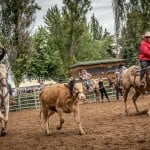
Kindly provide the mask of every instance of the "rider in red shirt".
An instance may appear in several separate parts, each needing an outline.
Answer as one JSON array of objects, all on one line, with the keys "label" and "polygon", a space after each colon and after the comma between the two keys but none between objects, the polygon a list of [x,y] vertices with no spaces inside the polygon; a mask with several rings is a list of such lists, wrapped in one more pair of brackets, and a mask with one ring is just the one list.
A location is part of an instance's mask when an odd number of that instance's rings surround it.
[{"label": "rider in red shirt", "polygon": [[146,32],[143,36],[143,40],[140,45],[140,50],[139,57],[141,68],[140,78],[141,82],[140,86],[143,87],[145,86],[145,83],[143,79],[145,74],[146,70],[145,68],[149,66],[150,66],[150,32]]}]

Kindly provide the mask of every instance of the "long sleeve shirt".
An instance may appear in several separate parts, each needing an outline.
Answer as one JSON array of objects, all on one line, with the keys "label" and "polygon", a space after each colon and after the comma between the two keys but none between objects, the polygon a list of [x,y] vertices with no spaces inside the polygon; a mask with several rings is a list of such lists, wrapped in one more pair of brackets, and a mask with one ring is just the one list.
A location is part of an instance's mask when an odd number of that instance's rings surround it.
[{"label": "long sleeve shirt", "polygon": [[150,42],[142,41],[140,47],[139,61],[140,60],[150,60]]}]

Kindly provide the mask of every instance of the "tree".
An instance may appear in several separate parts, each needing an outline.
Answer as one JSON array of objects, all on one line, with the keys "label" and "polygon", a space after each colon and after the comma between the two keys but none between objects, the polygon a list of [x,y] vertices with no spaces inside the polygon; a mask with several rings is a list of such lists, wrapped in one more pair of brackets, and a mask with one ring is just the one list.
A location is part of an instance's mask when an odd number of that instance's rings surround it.
[{"label": "tree", "polygon": [[114,55],[112,51],[111,45],[113,41],[111,40],[113,39],[112,36],[109,35],[108,32],[107,33],[108,35],[104,34],[103,32],[102,36],[101,34],[102,38],[101,40],[93,40],[93,34],[91,34],[91,31],[90,33],[88,27],[85,33],[84,31],[83,37],[82,35],[81,41],[78,48],[79,48],[79,50],[76,56],[76,59],[79,61],[90,61],[90,60],[92,61],[97,60],[106,59],[114,57]]},{"label": "tree", "polygon": [[91,34],[93,35],[93,39],[95,40],[99,40],[103,38],[102,36],[103,34],[103,30],[102,26],[100,26],[98,21],[95,17],[93,13],[93,16],[91,18]]},{"label": "tree", "polygon": [[78,53],[78,45],[80,41],[80,38],[84,32],[85,27],[86,23],[86,15],[89,10],[91,10],[91,1],[89,0],[63,0],[64,5],[63,9],[63,13],[64,21],[67,22],[65,28],[69,30],[67,31],[69,36],[68,41],[68,45],[67,49],[68,53],[68,58],[69,66],[75,62],[74,60],[74,56]]},{"label": "tree", "polygon": [[125,1],[126,2],[125,0],[112,0],[113,9],[114,13],[115,23],[115,30],[116,44],[117,58],[121,57],[119,55],[119,46],[120,48],[119,42],[119,38],[123,25],[124,21],[125,23],[126,18],[126,14],[125,9],[126,5]]},{"label": "tree", "polygon": [[33,56],[29,66],[28,67],[27,74],[28,78],[32,78],[40,80],[44,80],[52,78],[56,80],[59,77],[64,77],[64,72],[62,68],[62,62],[60,58],[59,51],[55,51],[57,50],[53,47],[53,42],[51,38],[50,39],[45,28],[41,27],[40,26],[38,30],[35,34],[34,37],[35,41],[33,42],[35,43],[34,48],[36,51]]},{"label": "tree", "polygon": [[[101,36],[101,39],[97,39],[93,40],[93,36],[91,32],[90,33],[90,28],[87,24],[86,19],[86,13],[89,7],[86,3],[87,1],[76,1],[65,1],[67,3],[67,7],[64,6],[62,10],[58,9],[57,5],[49,9],[44,17],[45,27],[40,27],[35,35],[35,48],[36,52],[33,58],[29,67],[28,76],[36,78],[41,78],[45,79],[50,78],[57,79],[56,78],[66,78],[69,74],[69,68],[74,62],[87,60],[91,60],[109,58],[113,56],[109,54],[110,50],[110,46],[112,42],[112,38],[105,28],[104,32],[103,29],[99,24],[97,20],[97,27],[99,31],[99,35]],[[82,10],[80,7],[83,5]],[[86,10],[84,7],[87,6]],[[85,4],[82,3],[85,2]]]},{"label": "tree", "polygon": [[78,46],[80,42],[82,35],[84,32],[86,24],[86,14],[91,7],[90,4],[92,3],[88,0],[63,0],[64,5],[62,8],[62,12],[55,6],[50,9],[49,8],[46,15],[44,18],[47,30],[47,32],[49,35],[51,39],[53,39],[55,49],[59,51],[61,59],[62,59],[64,70],[69,73],[69,69],[70,65],[74,63],[76,60],[75,56],[78,52],[79,51]]},{"label": "tree", "polygon": [[128,65],[137,64],[138,62],[138,58],[137,58],[139,50],[139,45],[142,38],[143,33],[147,30],[150,30],[150,25],[149,16],[150,18],[149,1],[147,0],[129,0],[128,3],[124,0],[116,0],[118,1],[113,1],[115,14],[116,30],[118,30],[119,31],[115,33],[118,35],[122,35],[121,36],[120,40],[117,37],[117,42],[119,45],[119,41],[120,42],[122,47],[122,51],[121,53],[124,58],[127,59]]},{"label": "tree", "polygon": [[10,66],[14,76],[16,86],[18,86],[21,81],[23,76],[26,71],[30,57],[33,52],[32,45],[32,39],[31,34],[30,36],[31,31],[30,27],[33,22],[35,19],[35,11],[41,8],[35,2],[35,0],[27,0],[23,1],[13,0],[14,1],[8,0],[1,0],[1,6],[0,4],[1,9],[0,14],[0,21],[1,31],[3,34],[4,44],[6,48],[7,46],[8,52],[8,60],[10,64]]},{"label": "tree", "polygon": [[130,8],[128,13],[127,14],[127,18],[126,25],[122,33],[122,44],[123,46],[122,53],[125,59],[127,59],[127,61],[129,65],[138,64],[138,57],[140,41],[142,40],[142,35],[143,35],[145,31],[150,30],[150,22],[148,18],[150,17],[150,11],[147,5],[150,3],[146,0],[143,2],[142,0],[141,2],[137,1],[130,1]]}]

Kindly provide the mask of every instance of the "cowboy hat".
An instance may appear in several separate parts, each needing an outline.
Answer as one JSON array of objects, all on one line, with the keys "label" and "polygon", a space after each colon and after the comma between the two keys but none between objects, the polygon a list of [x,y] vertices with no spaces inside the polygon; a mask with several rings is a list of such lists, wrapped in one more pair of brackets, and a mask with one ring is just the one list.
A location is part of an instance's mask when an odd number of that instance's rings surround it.
[{"label": "cowboy hat", "polygon": [[150,36],[150,32],[148,30],[144,35],[144,37]]}]

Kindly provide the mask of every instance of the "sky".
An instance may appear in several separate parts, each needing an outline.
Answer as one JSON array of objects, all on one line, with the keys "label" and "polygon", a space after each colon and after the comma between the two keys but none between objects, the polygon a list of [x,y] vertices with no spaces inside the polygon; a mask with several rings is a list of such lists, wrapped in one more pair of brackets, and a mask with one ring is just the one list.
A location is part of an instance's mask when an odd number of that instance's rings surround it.
[{"label": "sky", "polygon": [[[102,27],[107,29],[111,34],[114,34],[114,18],[112,6],[112,0],[91,0],[91,2],[92,10],[88,12],[87,17],[88,22],[89,22],[92,15],[94,14],[96,18],[99,22],[99,23]],[[41,6],[41,10],[36,12],[36,17],[34,29],[35,31],[40,25],[44,25],[43,16],[45,16],[48,9],[57,4],[58,8],[62,9],[61,8],[63,4],[62,1],[63,0],[35,0],[38,5]]]}]

